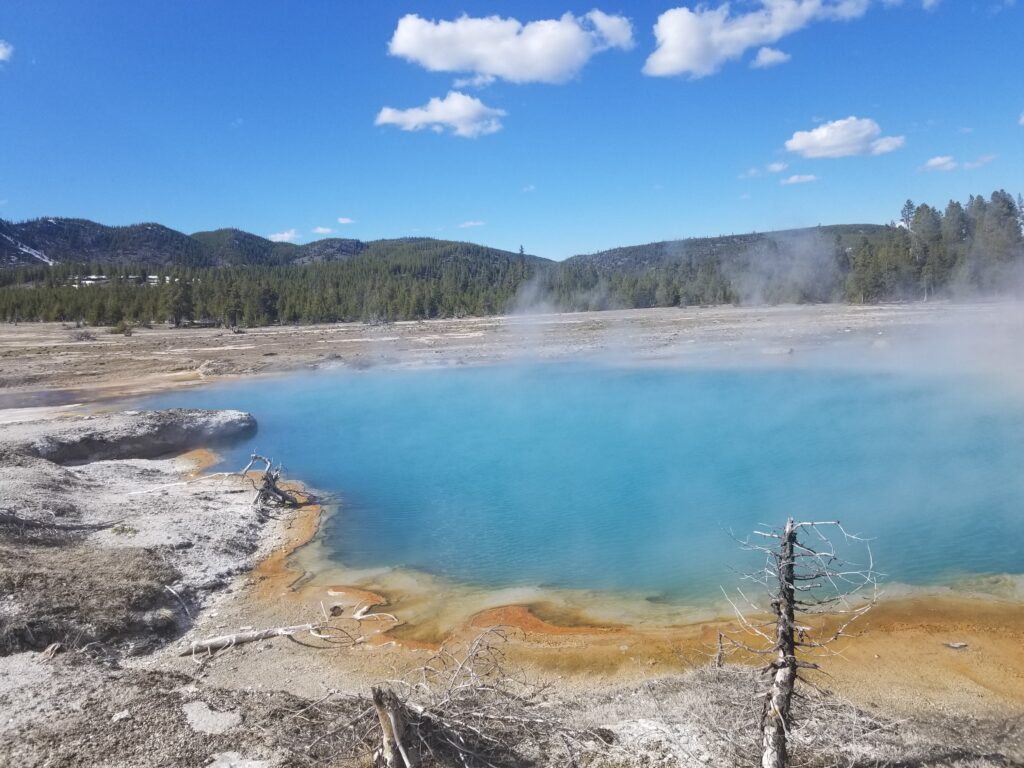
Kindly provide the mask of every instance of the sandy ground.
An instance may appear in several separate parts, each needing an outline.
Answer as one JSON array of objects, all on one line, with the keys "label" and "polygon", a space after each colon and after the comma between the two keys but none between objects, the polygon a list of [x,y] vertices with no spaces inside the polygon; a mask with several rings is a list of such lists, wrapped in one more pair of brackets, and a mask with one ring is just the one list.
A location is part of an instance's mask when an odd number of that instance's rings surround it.
[{"label": "sandy ground", "polygon": [[[234,480],[198,480],[213,454],[192,452],[179,459],[113,457],[73,467],[46,466],[48,494],[70,477],[91,499],[84,521],[124,519],[122,533],[105,530],[89,534],[98,547],[134,546],[170,552],[192,609],[186,629],[147,653],[122,659],[124,684],[137,693],[150,684],[131,675],[160,675],[184,743],[197,732],[181,707],[202,697],[227,710],[226,694],[319,698],[328,689],[363,691],[374,682],[402,677],[419,667],[442,642],[459,645],[490,625],[510,626],[509,657],[535,679],[551,681],[564,696],[588,698],[601,713],[651,680],[668,680],[708,662],[719,631],[736,631],[729,619],[678,622],[646,629],[598,620],[528,596],[500,601],[432,634],[409,630],[413,616],[386,604],[397,596],[316,578],[313,540],[323,511],[312,506],[255,524]],[[685,364],[771,365],[812,364],[969,370],[980,372],[1004,389],[1019,390],[1021,356],[1012,354],[1022,326],[1017,308],[984,304],[963,306],[813,307],[679,309],[402,323],[384,326],[349,325],[257,329],[238,334],[212,329],[141,329],[128,338],[95,331],[92,339],[76,340],[76,331],[55,324],[0,327],[0,428],[0,442],[23,445],[115,398],[213,381],[329,366],[426,366],[579,357]],[[852,638],[824,663],[828,673],[817,681],[875,713],[923,722],[951,717],[1010,731],[1010,753],[1018,760],[1024,713],[1024,608],[1016,586],[1003,597],[939,593],[888,598],[863,621],[861,637]],[[67,691],[60,707],[47,700],[22,708],[67,670],[27,660],[34,652],[0,657],[0,756],[6,739],[39,718],[89,711],[86,700]],[[361,640],[355,645],[281,639],[242,646],[202,664],[181,652],[190,641],[245,628],[312,623],[333,609],[341,614],[336,623]],[[235,743],[211,736],[177,765],[205,765]],[[274,749],[258,749],[250,738],[247,755],[268,765],[287,764]],[[374,603],[397,618],[352,619],[355,609]],[[196,516],[225,516],[216,533],[195,526]],[[54,747],[44,739],[28,764]],[[77,764],[75,754],[51,764]]]},{"label": "sandy ground", "polygon": [[1024,317],[1018,307],[999,304],[953,305],[937,303],[862,307],[838,305],[763,307],[682,308],[405,322],[386,325],[347,324],[249,329],[237,334],[221,329],[136,329],[130,338],[93,328],[82,341],[82,331],[56,324],[7,325],[0,328],[0,408],[54,405],[158,391],[228,378],[332,366],[370,367],[380,365],[423,366],[591,356],[605,359],[701,365],[714,364],[783,365],[795,362],[836,365],[991,367],[994,358],[1006,366],[1005,344],[1014,339],[1006,330],[1021,327]]}]

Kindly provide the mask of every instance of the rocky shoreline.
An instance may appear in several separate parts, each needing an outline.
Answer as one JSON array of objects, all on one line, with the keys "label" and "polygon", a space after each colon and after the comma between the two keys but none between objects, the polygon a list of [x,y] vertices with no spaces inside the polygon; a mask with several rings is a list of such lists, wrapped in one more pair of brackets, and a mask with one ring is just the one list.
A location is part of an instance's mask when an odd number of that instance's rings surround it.
[{"label": "rocky shoreline", "polygon": [[99,644],[125,650],[146,648],[188,628],[192,613],[235,575],[252,566],[261,547],[263,522],[251,513],[249,495],[239,477],[201,483],[183,483],[182,474],[193,468],[186,458],[162,458],[253,433],[256,421],[245,413],[174,410],[33,421],[5,425],[0,436],[2,519],[0,526],[0,576],[7,592],[0,606],[0,648],[7,652],[42,649],[52,643]]}]

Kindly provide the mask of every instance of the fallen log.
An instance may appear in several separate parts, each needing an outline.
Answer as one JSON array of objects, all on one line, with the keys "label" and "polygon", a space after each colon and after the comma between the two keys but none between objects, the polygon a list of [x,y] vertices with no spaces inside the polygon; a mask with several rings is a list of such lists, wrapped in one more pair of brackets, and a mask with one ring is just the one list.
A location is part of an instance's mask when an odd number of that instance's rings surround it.
[{"label": "fallen log", "polygon": [[[236,646],[268,639],[285,636],[289,637],[302,632],[307,632],[318,639],[331,640],[346,640],[355,643],[351,635],[343,630],[322,623],[279,627],[257,630],[249,630],[215,637],[204,640],[193,641],[190,645],[188,650],[181,652],[181,656],[193,655],[206,652],[210,654]],[[327,629],[336,634],[326,634]]]}]

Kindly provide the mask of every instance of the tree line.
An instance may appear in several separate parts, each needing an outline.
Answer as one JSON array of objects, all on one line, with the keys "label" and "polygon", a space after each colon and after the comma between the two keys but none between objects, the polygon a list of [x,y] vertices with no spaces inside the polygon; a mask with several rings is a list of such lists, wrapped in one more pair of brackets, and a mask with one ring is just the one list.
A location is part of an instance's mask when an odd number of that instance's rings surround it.
[{"label": "tree line", "polygon": [[[212,322],[229,326],[359,321],[392,321],[493,314],[538,307],[566,311],[721,304],[841,301],[867,303],[1006,293],[1024,288],[1024,200],[1000,190],[987,197],[971,196],[965,205],[951,200],[943,211],[907,200],[898,220],[858,236],[843,228],[651,244],[556,263],[464,243],[414,239],[383,252],[371,247],[347,259],[304,264],[151,267],[100,261],[24,267],[0,271],[0,318],[9,321],[67,321],[101,325],[155,322]],[[88,275],[103,275],[103,281],[89,281]]]}]

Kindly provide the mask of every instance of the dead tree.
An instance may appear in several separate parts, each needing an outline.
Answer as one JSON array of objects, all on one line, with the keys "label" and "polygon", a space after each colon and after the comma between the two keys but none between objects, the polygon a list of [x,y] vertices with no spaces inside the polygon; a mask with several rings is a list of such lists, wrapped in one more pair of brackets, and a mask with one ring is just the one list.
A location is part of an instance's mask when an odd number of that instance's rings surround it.
[{"label": "dead tree", "polygon": [[256,462],[264,462],[262,473],[256,487],[256,494],[252,502],[252,507],[258,511],[263,511],[268,503],[292,507],[297,507],[303,505],[295,494],[280,487],[279,483],[283,467],[279,465],[274,467],[272,459],[253,453],[248,464],[240,473],[245,477]]},{"label": "dead tree", "polygon": [[[832,652],[831,645],[848,634],[848,627],[874,605],[878,598],[878,578],[868,542],[846,532],[839,522],[796,522],[790,517],[783,529],[755,531],[755,535],[775,541],[769,546],[745,542],[748,548],[766,555],[765,568],[744,577],[767,589],[772,619],[760,622],[751,619],[730,599],[741,625],[754,639],[753,644],[731,640],[734,647],[772,658],[763,671],[770,676],[770,684],[764,696],[760,716],[761,768],[785,768],[789,763],[789,739],[795,723],[792,706],[797,683],[805,681],[800,671],[821,669],[815,659]],[[845,562],[832,541],[823,531],[832,529],[845,545],[861,547],[866,555],[865,563],[855,565]],[[755,613],[760,609],[739,589],[740,598]]]},{"label": "dead tree", "polygon": [[417,756],[405,745],[406,731],[406,707],[394,692],[387,688],[373,687],[371,690],[373,703],[381,730],[381,745],[374,755],[375,765],[381,768],[416,768],[419,764]]}]

